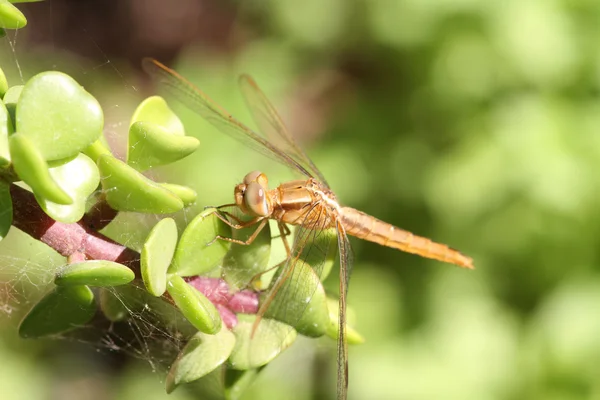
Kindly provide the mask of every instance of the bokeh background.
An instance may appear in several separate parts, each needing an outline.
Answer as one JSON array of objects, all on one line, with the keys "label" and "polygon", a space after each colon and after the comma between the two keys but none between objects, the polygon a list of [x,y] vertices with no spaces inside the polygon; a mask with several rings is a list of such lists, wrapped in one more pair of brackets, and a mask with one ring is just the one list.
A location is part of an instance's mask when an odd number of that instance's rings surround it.
[{"label": "bokeh background", "polygon": [[[475,258],[476,271],[468,271],[354,240],[355,261],[348,299],[366,343],[350,349],[350,399],[552,399],[600,399],[600,180],[597,176],[600,164],[600,3],[594,0],[258,0],[247,1],[185,0],[170,2],[155,0],[98,1],[54,0],[22,5],[30,26],[0,40],[0,64],[14,85],[46,68],[69,72],[102,102],[106,116],[105,135],[117,153],[124,154],[128,118],[139,101],[154,90],[138,69],[141,56],[154,56],[177,69],[243,121],[251,121],[235,84],[240,72],[252,74],[279,109],[291,130],[325,174],[342,202],[412,231],[458,248]],[[0,390],[2,399],[198,399],[182,387],[168,398],[163,389],[164,374],[149,353],[140,360],[107,344],[56,340],[26,341],[17,338],[16,327],[21,317],[49,287],[54,269],[65,261],[48,249],[15,230],[0,245]],[[230,202],[233,187],[250,170],[263,169],[275,184],[294,176],[286,169],[230,140],[183,108],[177,107],[190,133],[201,140],[201,148],[188,159],[152,173],[197,189],[199,206],[179,215],[184,222],[205,205]],[[335,355],[331,340],[302,340],[264,370],[245,399],[333,399]],[[122,214],[113,226],[130,246],[138,245],[157,218]]]}]

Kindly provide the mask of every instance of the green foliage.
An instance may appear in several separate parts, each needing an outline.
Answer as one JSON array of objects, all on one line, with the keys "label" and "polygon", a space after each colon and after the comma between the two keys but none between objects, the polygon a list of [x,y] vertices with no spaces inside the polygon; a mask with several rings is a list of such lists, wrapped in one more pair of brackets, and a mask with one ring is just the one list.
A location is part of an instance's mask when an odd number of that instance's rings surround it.
[{"label": "green foliage", "polygon": [[217,217],[214,209],[206,209],[195,217],[187,226],[182,235],[177,247],[169,272],[181,276],[192,276],[201,275],[212,270],[220,264],[230,247],[230,243],[222,240],[215,240],[216,236],[231,237],[231,228],[228,226]]},{"label": "green foliage", "polygon": [[229,359],[229,363],[233,369],[240,370],[246,370],[260,367],[270,362],[282,351],[289,347],[296,339],[296,331],[288,325],[272,319],[263,319],[257,326],[254,332],[256,317],[252,315],[238,314],[238,324],[234,327],[233,332],[236,337],[236,341],[235,346]]},{"label": "green foliage", "polygon": [[[273,266],[269,265],[271,250],[272,235],[270,225],[266,224],[259,234],[255,238],[250,246],[242,245],[232,245],[222,262],[223,266],[222,277],[233,287],[244,287],[249,283],[260,290],[268,287],[270,279],[265,281],[270,275],[266,271]],[[246,228],[240,229],[231,229],[231,237],[237,240],[247,241],[251,235],[255,233],[258,225],[254,224]],[[247,220],[247,218],[241,220]]]},{"label": "green foliage", "polygon": [[182,200],[174,194],[160,185],[147,178],[140,173],[123,162],[115,158],[111,155],[102,155],[98,160],[98,167],[100,171],[102,187],[105,193],[108,204],[115,209],[121,211],[130,211],[161,214],[166,213],[172,213],[181,210],[184,206]]},{"label": "green foliage", "polygon": [[190,323],[200,331],[209,334],[215,334],[221,329],[222,323],[220,315],[214,305],[201,293],[187,283],[184,279],[177,275],[170,275],[167,285],[167,291],[172,298],[179,309]]},{"label": "green foliage", "polygon": [[14,132],[12,121],[7,108],[2,100],[0,100],[0,166],[5,167],[10,163],[10,159],[8,141],[8,136]]},{"label": "green foliage", "polygon": [[90,321],[96,311],[93,292],[86,286],[60,286],[55,288],[40,300],[27,315],[21,323],[19,327],[19,335],[24,338],[36,338],[44,336],[52,335],[75,329]]},{"label": "green foliage", "polygon": [[295,328],[300,333],[307,336],[317,337],[324,335],[330,323],[329,312],[327,306],[325,291],[319,278],[309,264],[299,260],[295,265],[293,270],[289,269],[283,269],[280,275],[275,279],[273,287],[276,292],[264,316],[284,322]]},{"label": "green foliage", "polygon": [[36,195],[36,199],[44,211],[54,220],[66,223],[74,223],[80,220],[83,216],[85,212],[86,202],[90,194],[94,192],[98,186],[99,182],[99,172],[95,163],[88,157],[80,152],[75,158],[53,162],[48,169],[50,176],[56,184],[59,187],[71,198],[72,202],[70,205],[58,204],[42,195]]},{"label": "green foliage", "polygon": [[0,69],[0,99],[3,98],[8,89],[8,84],[6,76],[1,68]]},{"label": "green foliage", "polygon": [[210,335],[200,332],[195,335],[188,342],[172,365],[166,379],[166,389],[167,393],[171,393],[176,387],[182,384],[191,382],[201,378],[214,370],[225,362],[229,357],[234,347],[236,340],[234,334],[226,328],[222,328],[219,332],[214,335]]},{"label": "green foliage", "polygon": [[46,199],[54,203],[61,205],[68,205],[73,204],[73,200],[56,182],[52,177],[49,171],[49,167],[47,162],[38,148],[26,135],[19,133],[15,133],[9,137],[10,154],[13,164],[14,170],[23,181],[30,186],[38,199]]},{"label": "green foliage", "polygon": [[52,71],[41,73],[29,79],[22,90],[18,101],[15,118],[16,131],[33,141],[46,160],[56,160],[73,157],[99,138],[102,133],[103,125],[103,115],[101,107],[95,98],[87,92],[73,79],[67,75],[59,72]]},{"label": "green foliage", "polygon": [[25,27],[27,23],[25,16],[14,6],[7,0],[0,0],[0,28],[7,29],[17,29]]},{"label": "green foliage", "polygon": [[54,282],[57,286],[79,286],[84,285],[98,287],[109,287],[123,285],[132,281],[135,276],[132,270],[121,264],[109,261],[101,260],[90,260],[90,261],[68,264],[57,272]]},{"label": "green foliage", "polygon": [[172,261],[177,243],[177,227],[175,221],[170,218],[165,218],[157,223],[149,234],[144,243],[141,254],[141,272],[144,283],[149,293],[155,296],[160,296],[165,292],[167,283],[167,271]]}]

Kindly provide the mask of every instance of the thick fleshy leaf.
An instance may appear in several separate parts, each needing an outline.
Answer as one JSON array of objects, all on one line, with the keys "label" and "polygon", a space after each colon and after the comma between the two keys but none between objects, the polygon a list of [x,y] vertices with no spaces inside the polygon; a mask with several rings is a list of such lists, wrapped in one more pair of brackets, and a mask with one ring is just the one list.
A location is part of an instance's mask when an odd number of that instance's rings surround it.
[{"label": "thick fleshy leaf", "polygon": [[183,136],[172,134],[165,128],[161,126],[150,122],[143,121],[139,121],[130,126],[129,133],[129,138],[127,160],[127,164],[139,171],[144,171],[150,168],[175,162],[189,155],[195,151],[199,144],[198,139],[188,136]]},{"label": "thick fleshy leaf", "polygon": [[70,197],[54,180],[50,174],[48,165],[36,146],[24,135],[20,133],[15,133],[9,137],[9,144],[10,154],[14,168],[17,174],[26,184],[30,186],[37,198],[44,198],[55,203],[66,205],[72,204],[73,200]]},{"label": "thick fleshy leaf", "polygon": [[7,0],[0,0],[0,28],[11,29],[17,29],[22,28],[27,25],[27,20],[21,11],[20,11]]},{"label": "thick fleshy leaf", "polygon": [[13,214],[13,210],[12,199],[10,193],[10,186],[7,182],[0,181],[0,240],[4,239],[8,233],[9,230],[12,224]]},{"label": "thick fleshy leaf", "polygon": [[101,136],[101,138],[85,148],[82,152],[92,159],[95,162],[97,162],[101,155],[113,155],[105,142],[104,136]]},{"label": "thick fleshy leaf", "polygon": [[1,99],[0,102],[0,167],[10,164],[10,158],[8,142],[8,136],[14,132],[13,125],[8,110]]},{"label": "thick fleshy leaf", "polygon": [[214,213],[215,210],[211,208],[205,210],[194,218],[186,228],[178,244],[172,264],[169,272],[177,274],[181,276],[191,276],[200,275],[213,269],[222,263],[222,261],[230,247],[230,242],[224,240],[214,239],[219,235],[223,237],[231,237],[231,228],[218,218]]},{"label": "thick fleshy leaf", "polygon": [[57,274],[54,281],[57,286],[68,286],[85,285],[99,287],[117,286],[126,284],[132,281],[135,277],[134,272],[129,268],[119,263],[103,260],[91,260],[78,263],[69,264],[62,268]]},{"label": "thick fleshy leaf", "polygon": [[10,117],[12,121],[12,125],[14,128],[16,120],[15,116],[17,104],[24,86],[22,85],[17,85],[9,88],[7,92],[4,95],[3,101],[8,111]]},{"label": "thick fleshy leaf", "polygon": [[[308,264],[300,261],[295,264],[294,270],[288,273],[288,277],[277,291],[265,313],[265,317],[273,318],[290,325],[303,335],[314,337],[322,336],[326,331],[330,322],[329,313],[327,306],[325,291],[318,276]],[[266,293],[261,302],[268,301],[267,296],[271,294],[271,290]],[[282,279],[283,275],[277,277],[273,285],[277,285],[278,280]],[[286,273],[284,269],[282,273]]]},{"label": "thick fleshy leaf", "polygon": [[183,202],[173,193],[147,178],[123,162],[110,155],[103,154],[99,157],[98,162],[103,189],[106,194],[106,199],[110,206],[119,211],[130,211],[148,213],[155,213],[159,214],[176,212],[183,208]]},{"label": "thick fleshy leaf", "polygon": [[55,203],[43,197],[36,196],[37,201],[47,214],[55,220],[65,223],[73,223],[79,221],[85,213],[86,201],[90,194],[94,192],[98,186],[99,182],[99,172],[95,163],[88,157],[81,153],[76,157],[67,162],[61,163],[55,162],[50,164],[49,172],[54,181],[72,198],[73,203],[69,205],[63,205]]},{"label": "thick fleshy leaf", "polygon": [[83,150],[98,139],[102,133],[103,127],[103,113],[98,101],[73,79],[68,75],[54,71],[48,71],[34,76],[27,82],[21,94],[16,111],[16,131],[27,136],[34,142],[46,160],[58,160],[74,156]]},{"label": "thick fleshy leaf", "polygon": [[149,234],[143,246],[141,254],[141,272],[144,283],[149,293],[157,297],[162,295],[166,291],[167,273],[168,268],[171,263],[177,242],[178,236],[177,227],[175,221],[170,218],[165,218],[158,222],[153,228]]},{"label": "thick fleshy leaf", "polygon": [[61,333],[71,330],[83,325],[91,320],[96,311],[93,292],[86,286],[67,286],[65,287],[57,287],[40,300],[26,316],[19,326],[19,335],[24,338],[34,338]]},{"label": "thick fleshy leaf", "polygon": [[233,332],[236,337],[236,344],[232,353],[229,359],[229,363],[232,368],[239,370],[246,370],[260,367],[268,363],[284,350],[290,346],[296,338],[296,331],[288,325],[271,319],[262,319],[258,325],[251,339],[251,335],[256,316],[245,314],[238,314],[238,324],[233,328]]},{"label": "thick fleshy leaf", "polygon": [[195,202],[197,197],[197,193],[192,189],[186,186],[168,183],[160,183],[161,187],[162,186],[176,195],[181,199],[186,207]]},{"label": "thick fleshy leaf", "polygon": [[170,108],[162,97],[158,96],[152,96],[147,98],[138,106],[133,115],[131,121],[130,126],[140,121],[144,121],[158,125],[166,129],[169,134],[183,136],[185,135],[184,127],[182,123],[175,113]]},{"label": "thick fleshy leaf", "polygon": [[209,334],[215,334],[221,329],[222,323],[220,315],[214,305],[201,293],[186,282],[179,276],[175,275],[171,275],[168,281],[167,290],[175,302],[176,305],[189,322],[200,331]]},{"label": "thick fleshy leaf", "polygon": [[242,370],[227,369],[225,379],[225,398],[228,400],[235,400],[240,399],[247,389],[254,381],[262,368],[255,368],[257,369]]},{"label": "thick fleshy leaf", "polygon": [[[232,243],[231,247],[223,262],[223,277],[232,287],[236,288],[245,287],[252,279],[257,277],[272,266],[268,265],[271,249],[271,234],[270,225],[267,223],[250,245],[244,245]],[[247,241],[249,237],[257,231],[258,223],[249,227],[242,229],[232,229],[232,237],[239,240]]]},{"label": "thick fleshy leaf", "polygon": [[115,322],[122,321],[128,318],[130,314],[128,308],[124,305],[122,300],[117,297],[112,291],[101,287],[100,292],[100,299],[99,304],[102,312],[108,320]]},{"label": "thick fleshy leaf", "polygon": [[5,75],[3,70],[0,67],[0,99],[2,99],[7,91],[8,89],[8,82]]},{"label": "thick fleshy leaf", "polygon": [[[319,231],[313,237],[313,241],[304,248],[301,254],[300,258],[310,265],[317,265],[321,263],[325,256],[325,262],[321,270],[320,278],[322,282],[327,278],[332,268],[336,261],[338,248],[337,241],[337,232],[335,228]],[[320,251],[311,250],[312,245],[313,246]]]},{"label": "thick fleshy leaf", "polygon": [[233,350],[236,340],[234,334],[227,329],[223,327],[216,335],[208,335],[200,332],[190,339],[177,358],[171,367],[166,379],[166,389],[167,393],[171,393],[175,388],[181,384],[192,382],[206,375],[217,368],[227,360]]},{"label": "thick fleshy leaf", "polygon": [[[328,298],[327,303],[329,312],[330,320],[329,326],[327,328],[326,335],[337,341],[339,334],[339,312],[338,301]],[[349,306],[347,308],[346,334],[347,344],[363,344],[365,340],[361,334],[352,327],[353,313]]]}]

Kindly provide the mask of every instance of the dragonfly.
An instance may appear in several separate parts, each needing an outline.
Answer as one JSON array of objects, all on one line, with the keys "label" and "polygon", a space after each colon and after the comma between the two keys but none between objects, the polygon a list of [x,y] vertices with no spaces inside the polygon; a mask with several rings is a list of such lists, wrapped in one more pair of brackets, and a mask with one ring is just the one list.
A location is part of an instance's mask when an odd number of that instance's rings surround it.
[{"label": "dragonfly", "polygon": [[339,293],[337,357],[337,399],[346,399],[348,388],[348,350],[346,336],[346,321],[347,295],[352,259],[352,253],[348,235],[406,252],[470,269],[474,268],[473,259],[448,246],[414,234],[351,207],[342,206],[321,172],[289,132],[275,108],[250,76],[242,75],[239,81],[241,91],[260,133],[251,129],[234,117],[193,84],[177,72],[154,59],[146,58],[142,62],[143,68],[156,82],[164,87],[188,107],[201,116],[222,132],[299,173],[303,179],[286,182],[273,189],[269,189],[267,175],[258,171],[249,172],[234,190],[235,206],[250,219],[240,224],[231,224],[235,229],[256,225],[256,230],[244,244],[249,244],[270,219],[275,220],[284,238],[288,233],[286,224],[296,226],[296,235],[291,247],[286,242],[287,259],[282,265],[283,271],[271,286],[269,294],[256,315],[263,315],[277,292],[286,280],[293,279],[302,254],[308,251],[322,253],[321,261],[313,262],[311,266],[317,275],[321,275],[328,249],[318,248],[315,244],[315,235],[326,230],[334,229],[336,233],[339,258]]}]

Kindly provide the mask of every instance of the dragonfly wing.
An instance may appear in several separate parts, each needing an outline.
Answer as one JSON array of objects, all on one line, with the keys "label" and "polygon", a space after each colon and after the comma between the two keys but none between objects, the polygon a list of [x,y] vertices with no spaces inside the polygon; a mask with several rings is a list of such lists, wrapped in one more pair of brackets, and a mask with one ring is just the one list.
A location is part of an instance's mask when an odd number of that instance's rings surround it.
[{"label": "dragonfly wing", "polygon": [[293,158],[239,121],[218,105],[207,95],[178,73],[154,59],[146,58],[142,61],[143,68],[155,81],[164,87],[180,101],[189,108],[200,115],[219,130],[259,152],[309,177],[313,176],[310,172]]},{"label": "dragonfly wing", "polygon": [[[325,268],[335,255],[336,251],[336,237],[333,235],[333,240],[329,240],[327,218],[327,209],[314,204],[312,210],[322,214],[321,225],[312,230],[301,226],[297,228],[293,245],[291,249],[291,253],[286,262],[280,269],[277,277],[272,284],[258,311],[259,318],[263,316],[277,319],[301,330],[307,320],[303,319],[304,313],[308,308],[317,290],[324,294],[320,281]],[[311,307],[312,312],[319,312],[320,307]]]},{"label": "dragonfly wing", "polygon": [[349,281],[353,260],[351,247],[349,241],[342,224],[338,221],[337,225],[338,237],[338,246],[340,258],[339,281],[339,325],[338,348],[337,395],[338,399],[346,399],[348,387],[348,345],[346,335],[346,324],[347,296]]},{"label": "dragonfly wing", "polygon": [[275,144],[299,164],[316,177],[324,184],[328,185],[323,175],[294,139],[285,125],[275,108],[262,91],[254,80],[254,79],[247,75],[242,75],[239,81],[240,87],[245,100],[255,122],[259,128],[259,132],[263,133],[270,142]]}]

